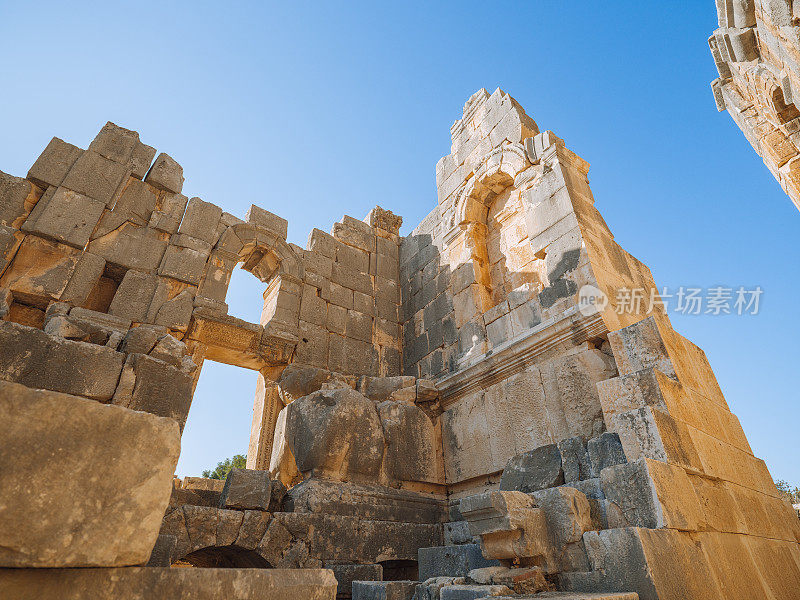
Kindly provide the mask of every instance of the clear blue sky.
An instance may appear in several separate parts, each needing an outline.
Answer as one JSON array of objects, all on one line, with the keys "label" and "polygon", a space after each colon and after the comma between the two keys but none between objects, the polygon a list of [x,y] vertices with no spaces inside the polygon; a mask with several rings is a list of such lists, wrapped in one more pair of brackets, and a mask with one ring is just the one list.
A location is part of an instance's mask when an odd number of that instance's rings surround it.
[{"label": "clear blue sky", "polygon": [[[289,219],[289,240],[304,246],[311,227],[327,229],[345,213],[361,218],[377,203],[404,216],[408,232],[436,203],[434,165],[450,148],[449,129],[467,98],[477,89],[502,87],[523,105],[542,130],[550,128],[591,164],[590,178],[597,205],[622,247],[649,265],[660,286],[762,286],[762,312],[757,316],[673,316],[675,328],[706,350],[731,407],[741,420],[756,455],[765,459],[774,477],[800,484],[796,442],[800,424],[796,363],[798,283],[797,250],[800,216],[728,116],[716,112],[708,83],[717,75],[705,41],[716,25],[714,1],[658,2],[318,2],[0,3],[0,41],[3,90],[0,94],[0,169],[22,176],[54,134],[84,148],[107,119],[140,132],[142,140],[175,157],[184,166],[186,195],[199,196],[241,217],[252,202]],[[255,379],[253,372],[207,363],[185,431],[179,475],[196,475],[228,455],[246,452]],[[228,296],[232,314],[256,321],[261,309],[260,282],[237,270]]]}]

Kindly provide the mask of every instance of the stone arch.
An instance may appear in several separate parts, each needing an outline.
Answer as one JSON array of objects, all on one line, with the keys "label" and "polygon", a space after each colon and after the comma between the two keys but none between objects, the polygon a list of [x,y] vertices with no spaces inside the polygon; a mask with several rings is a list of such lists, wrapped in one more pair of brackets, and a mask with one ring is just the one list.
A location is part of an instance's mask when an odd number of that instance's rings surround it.
[{"label": "stone arch", "polygon": [[761,112],[774,126],[778,127],[799,116],[800,112],[794,104],[786,102],[784,91],[776,77],[768,68],[760,64],[751,68],[747,74],[754,89],[754,100],[759,107]]},{"label": "stone arch", "polygon": [[237,264],[242,264],[242,269],[251,273],[269,286],[264,300],[271,303],[271,308],[263,313],[261,325],[268,329],[295,336],[299,330],[299,301],[304,273],[304,268],[300,259],[291,247],[280,234],[259,223],[236,223],[225,230],[214,248],[205,273],[198,290],[198,296],[208,300],[220,310],[227,312],[227,307],[224,303],[232,273]]},{"label": "stone arch", "polygon": [[470,223],[485,223],[488,209],[495,197],[506,188],[512,185],[519,174],[530,166],[522,144],[511,144],[502,146],[491,151],[484,156],[475,170],[474,175],[463,190],[457,202],[457,222],[463,229]]},{"label": "stone arch", "polygon": [[271,564],[255,550],[244,548],[234,545],[227,546],[208,546],[194,551],[172,561],[173,565],[178,562],[180,566],[191,566],[201,568],[272,568]]},{"label": "stone arch", "polygon": [[474,171],[474,175],[457,199],[456,212],[457,223],[464,233],[464,244],[474,268],[476,282],[482,286],[483,290],[481,294],[484,312],[494,305],[494,289],[500,283],[494,280],[490,271],[490,259],[487,245],[488,227],[488,213],[496,198],[505,191],[514,187],[516,182],[524,178],[523,173],[531,166],[522,144],[508,144],[494,149],[483,157]]}]

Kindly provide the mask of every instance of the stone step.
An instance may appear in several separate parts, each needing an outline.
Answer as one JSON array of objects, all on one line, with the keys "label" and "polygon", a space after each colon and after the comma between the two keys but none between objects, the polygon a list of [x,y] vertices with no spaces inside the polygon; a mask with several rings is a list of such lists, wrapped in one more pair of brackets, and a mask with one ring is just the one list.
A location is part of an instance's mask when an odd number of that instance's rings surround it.
[{"label": "stone step", "polygon": [[352,600],[412,600],[419,582],[415,581],[352,581]]},{"label": "stone step", "polygon": [[460,545],[438,546],[418,549],[419,580],[423,581],[435,577],[465,577],[471,570],[484,567],[500,565],[499,561],[484,558],[479,544],[464,544]]},{"label": "stone step", "polygon": [[477,600],[487,598],[494,600],[498,597],[498,594],[504,594],[510,592],[508,587],[500,585],[457,584],[455,585],[444,587],[440,590],[439,596],[440,600]]}]

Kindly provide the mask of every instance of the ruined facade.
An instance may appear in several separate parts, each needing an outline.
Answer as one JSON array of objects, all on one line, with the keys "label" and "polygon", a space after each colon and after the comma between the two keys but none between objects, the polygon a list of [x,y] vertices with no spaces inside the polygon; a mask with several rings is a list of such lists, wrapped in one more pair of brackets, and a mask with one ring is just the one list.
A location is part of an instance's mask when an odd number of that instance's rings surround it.
[{"label": "ruined facade", "polygon": [[718,111],[726,110],[795,205],[800,209],[800,112],[795,104],[800,92],[800,5],[792,0],[716,0],[719,27],[709,39],[709,46],[720,76],[711,83]]},{"label": "ruined facade", "polygon": [[[161,597],[201,587],[207,597],[458,599],[561,591],[564,598],[667,599],[722,598],[796,598],[800,584],[800,521],[779,495],[763,461],[754,456],[702,350],[675,332],[660,305],[618,306],[618,289],[657,290],[649,269],[619,246],[596,208],[587,177],[589,165],[550,131],[543,132],[508,93],[479,90],[451,128],[452,151],[436,165],[438,203],[409,236],[399,237],[401,218],[377,206],[363,221],[346,216],[327,233],[314,229],[305,249],[286,242],[287,221],[255,205],[242,220],[205,201],[182,196],[183,171],[172,158],[141,143],[137,134],[108,123],[86,151],[54,138],[24,179],[2,174],[0,181],[0,440],[0,465],[10,465],[12,485],[0,489],[0,567],[0,588],[23,597],[53,597],[65,586],[93,597]],[[258,371],[247,469],[233,470],[225,482],[198,478],[172,479],[182,429],[204,360],[223,362]],[[227,314],[226,291],[237,264],[265,283],[261,322],[248,323]],[[31,520],[30,505],[43,511]]]}]

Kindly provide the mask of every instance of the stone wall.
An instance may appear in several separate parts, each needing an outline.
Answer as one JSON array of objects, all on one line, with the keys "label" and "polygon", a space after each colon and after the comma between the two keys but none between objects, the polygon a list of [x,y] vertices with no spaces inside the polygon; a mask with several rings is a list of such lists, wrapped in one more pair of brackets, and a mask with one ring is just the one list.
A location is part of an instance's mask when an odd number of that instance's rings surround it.
[{"label": "stone wall", "polygon": [[800,89],[800,10],[796,4],[787,0],[716,0],[719,27],[709,39],[709,44],[719,75],[711,84],[718,111],[727,111],[793,202],[800,210],[800,112],[795,105]]}]

